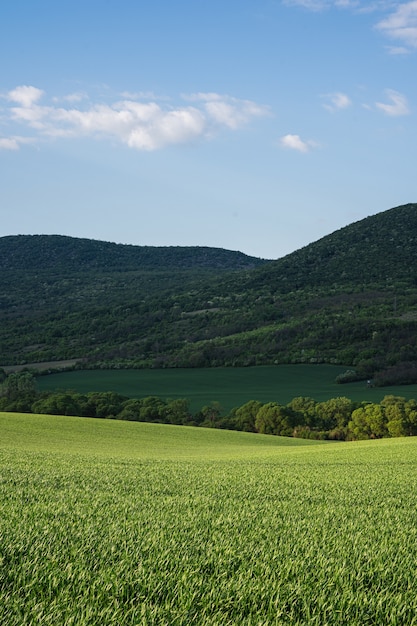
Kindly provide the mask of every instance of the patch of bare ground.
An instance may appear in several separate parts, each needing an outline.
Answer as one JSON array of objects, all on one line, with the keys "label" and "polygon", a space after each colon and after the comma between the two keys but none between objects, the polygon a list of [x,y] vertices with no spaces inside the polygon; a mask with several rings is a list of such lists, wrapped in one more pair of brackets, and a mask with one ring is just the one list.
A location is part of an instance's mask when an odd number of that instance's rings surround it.
[{"label": "patch of bare ground", "polygon": [[70,359],[68,360],[55,361],[21,364],[23,365],[0,366],[6,373],[12,373],[21,371],[27,369],[39,371],[43,371],[51,369],[55,370],[58,369],[64,369],[72,367],[78,363],[82,362],[85,359]]}]

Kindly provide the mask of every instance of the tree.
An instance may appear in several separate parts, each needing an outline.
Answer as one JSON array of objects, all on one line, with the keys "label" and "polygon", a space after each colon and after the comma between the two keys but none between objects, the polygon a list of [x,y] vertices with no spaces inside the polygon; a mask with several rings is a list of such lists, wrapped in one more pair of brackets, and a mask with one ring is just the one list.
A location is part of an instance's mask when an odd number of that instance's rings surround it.
[{"label": "tree", "polygon": [[9,374],[3,382],[1,391],[3,396],[12,401],[28,396],[33,397],[36,393],[35,378],[30,372],[17,372]]},{"label": "tree", "polygon": [[45,398],[37,400],[32,406],[32,412],[37,413],[55,415],[70,415],[74,416],[82,414],[80,404],[78,401],[78,394],[74,394],[70,392],[63,392],[61,393],[54,393]]},{"label": "tree", "polygon": [[407,432],[405,433],[409,436],[417,436],[417,401],[414,399],[410,399],[405,406],[405,411],[407,420],[406,421],[407,427],[406,425]]},{"label": "tree", "polygon": [[139,421],[140,415],[140,411],[142,407],[142,401],[138,399],[130,399],[123,402],[123,407],[121,411],[117,416],[118,419],[130,421]]},{"label": "tree", "polygon": [[294,420],[294,413],[288,407],[282,406],[275,402],[269,402],[261,407],[256,416],[255,423],[255,427],[258,433],[286,436],[290,436],[293,434]]},{"label": "tree", "polygon": [[348,430],[349,438],[356,440],[365,439],[369,439],[371,435],[366,413],[364,407],[359,407],[352,412],[351,419],[348,424]]},{"label": "tree", "polygon": [[380,438],[388,435],[387,424],[384,407],[380,405],[370,403],[354,410],[348,425],[348,431],[353,439],[359,439]]},{"label": "tree", "polygon": [[336,397],[323,402],[318,403],[316,407],[316,412],[318,416],[319,422],[318,426],[327,430],[338,429],[346,427],[350,419],[355,406],[351,400],[345,397]]},{"label": "tree", "polygon": [[141,399],[141,406],[139,416],[139,420],[145,422],[166,422],[165,414],[165,410],[166,404],[162,399],[155,396],[149,396]]},{"label": "tree", "polygon": [[29,372],[16,372],[8,375],[5,379],[0,388],[0,406],[3,410],[12,411],[30,411],[32,403],[36,397],[37,393],[34,376]]},{"label": "tree", "polygon": [[164,411],[163,411],[165,419],[168,423],[175,424],[184,424],[190,422],[191,418],[189,406],[189,400],[181,398],[177,398],[169,401],[164,408]]},{"label": "tree", "polygon": [[255,422],[257,413],[262,406],[262,404],[260,401],[252,400],[234,410],[232,418],[232,423],[236,429],[240,431],[251,432],[256,432]]},{"label": "tree", "polygon": [[391,437],[398,437],[405,436],[407,432],[407,418],[405,408],[406,403],[405,398],[392,395],[386,395],[380,403],[384,408],[387,424],[387,428],[388,432]]},{"label": "tree", "polygon": [[195,414],[195,419],[198,424],[203,427],[215,428],[217,423],[220,418],[222,409],[218,402],[211,402],[210,405],[203,406],[199,412]]},{"label": "tree", "polygon": [[300,425],[313,427],[316,425],[317,417],[316,411],[317,403],[313,398],[309,397],[296,397],[291,400],[286,406],[293,411],[296,415],[297,426]]},{"label": "tree", "polygon": [[108,392],[94,392],[87,394],[88,401],[87,410],[92,417],[115,417],[120,413],[123,407],[123,403],[126,399],[125,397],[115,392],[110,391]]},{"label": "tree", "polygon": [[417,435],[417,401],[413,399],[406,401],[404,397],[390,395],[386,395],[380,403],[384,408],[387,421],[387,428],[388,432],[391,437],[410,436]]},{"label": "tree", "polygon": [[386,422],[387,422],[385,414],[384,407],[380,405],[371,404],[366,407],[366,412],[368,417],[368,421],[371,431],[371,438],[379,438],[387,436],[388,434]]}]

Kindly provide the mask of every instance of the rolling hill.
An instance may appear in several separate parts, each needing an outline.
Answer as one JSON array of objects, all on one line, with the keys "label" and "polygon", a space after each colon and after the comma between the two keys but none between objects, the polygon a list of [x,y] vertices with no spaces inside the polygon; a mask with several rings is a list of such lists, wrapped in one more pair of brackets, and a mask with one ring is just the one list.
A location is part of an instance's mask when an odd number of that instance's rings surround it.
[{"label": "rolling hill", "polygon": [[261,259],[250,257],[242,253],[217,248],[201,247],[158,247],[126,245],[87,239],[81,239],[58,235],[19,235],[0,238],[0,271],[36,271],[62,273],[95,271],[100,272],[114,272],[141,271],[205,269],[221,271],[252,268],[263,263]]},{"label": "rolling hill", "polygon": [[83,358],[83,367],[189,367],[251,365],[274,363],[336,363],[356,368],[361,377],[391,372],[391,376],[410,374],[417,360],[417,204],[407,204],[358,221],[278,260],[264,261],[235,252],[212,248],[180,247],[159,248],[132,246],[52,235],[12,236],[0,238],[0,325],[1,361],[4,365]]},{"label": "rolling hill", "polygon": [[256,272],[256,281],[262,283],[280,291],[297,288],[328,286],[333,284],[337,287],[348,286],[360,287],[378,285],[377,287],[405,285],[415,286],[417,282],[417,204],[407,204],[366,218],[341,229],[277,261],[273,262]]}]

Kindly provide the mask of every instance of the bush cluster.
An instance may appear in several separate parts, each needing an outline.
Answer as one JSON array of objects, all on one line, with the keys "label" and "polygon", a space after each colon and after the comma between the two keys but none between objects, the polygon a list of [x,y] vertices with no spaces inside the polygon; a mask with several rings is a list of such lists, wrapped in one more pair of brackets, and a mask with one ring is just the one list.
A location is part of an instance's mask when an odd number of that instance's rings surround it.
[{"label": "bush cluster", "polygon": [[388,395],[378,404],[367,402],[354,402],[343,396],[319,402],[309,397],[296,397],[284,406],[274,402],[263,403],[254,399],[234,409],[224,416],[220,404],[215,402],[191,414],[189,400],[182,398],[167,400],[154,396],[142,398],[129,398],[112,391],[82,394],[74,391],[48,392],[37,392],[32,374],[24,372],[7,375],[0,387],[0,410],[58,415],[75,415],[83,417],[101,418],[198,426],[311,439],[350,440],[417,435],[417,401],[413,399],[406,401],[403,397]]}]

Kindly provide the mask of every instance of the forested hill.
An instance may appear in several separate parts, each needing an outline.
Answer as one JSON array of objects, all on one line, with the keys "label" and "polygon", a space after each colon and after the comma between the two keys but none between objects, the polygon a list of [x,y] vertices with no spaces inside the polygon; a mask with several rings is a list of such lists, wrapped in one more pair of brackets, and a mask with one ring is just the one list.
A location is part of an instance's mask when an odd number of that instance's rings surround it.
[{"label": "forested hill", "polygon": [[121,271],[183,269],[231,270],[252,268],[265,262],[260,259],[248,256],[242,253],[218,248],[206,247],[160,247],[128,245],[56,235],[19,235],[0,237],[0,271],[20,270],[29,271],[37,270],[67,273],[85,271]]},{"label": "forested hill", "polygon": [[417,380],[417,204],[407,204],[361,220],[276,261],[264,261],[236,252],[210,248],[159,248],[130,246],[57,236],[16,236],[0,238],[0,365],[7,365],[81,358],[84,367],[191,367],[256,365],[275,363],[338,363],[354,369],[362,376],[404,381]]},{"label": "forested hill", "polygon": [[334,285],[338,287],[345,285],[355,286],[417,284],[417,204],[407,204],[366,218],[345,227],[281,259],[272,262],[256,271],[253,276],[253,284],[261,284],[274,290],[289,291],[300,288]]}]

